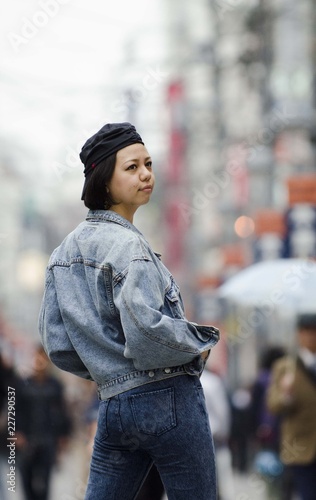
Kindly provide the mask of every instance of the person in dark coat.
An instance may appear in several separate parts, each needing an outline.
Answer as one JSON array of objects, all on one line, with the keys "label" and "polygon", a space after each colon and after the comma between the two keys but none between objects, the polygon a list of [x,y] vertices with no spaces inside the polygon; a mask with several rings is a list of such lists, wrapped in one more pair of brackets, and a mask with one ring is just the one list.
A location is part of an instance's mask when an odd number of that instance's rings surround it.
[{"label": "person in dark coat", "polygon": [[[16,491],[15,471],[16,467],[16,459],[15,446],[11,453],[8,447],[9,443],[15,443],[14,439],[7,440],[11,437],[14,438],[15,434],[15,417],[17,406],[19,399],[19,395],[21,380],[14,367],[2,354],[0,350],[0,499],[5,500]],[[12,481],[12,476],[7,475],[14,470],[13,476],[14,480]]]},{"label": "person in dark coat", "polygon": [[306,313],[299,315],[297,322],[297,334],[298,346],[296,355],[283,357],[274,365],[271,382],[267,392],[268,409],[273,413],[281,418],[281,460],[290,471],[295,489],[299,496],[300,500],[314,500],[316,489],[316,358],[316,313]]},{"label": "person in dark coat", "polygon": [[33,365],[33,374],[23,382],[20,393],[19,409],[17,417],[18,441],[18,461],[26,500],[47,500],[48,498],[51,473],[57,457],[58,452],[69,436],[71,428],[71,423],[63,394],[62,384],[55,377],[50,374],[50,362],[41,346],[36,349]]}]

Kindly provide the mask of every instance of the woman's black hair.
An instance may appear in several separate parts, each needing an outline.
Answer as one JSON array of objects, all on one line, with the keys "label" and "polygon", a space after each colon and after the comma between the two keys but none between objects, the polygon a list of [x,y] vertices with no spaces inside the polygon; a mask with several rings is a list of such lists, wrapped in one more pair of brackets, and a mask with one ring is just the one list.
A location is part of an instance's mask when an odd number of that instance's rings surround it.
[{"label": "woman's black hair", "polygon": [[111,179],[114,171],[116,160],[116,153],[115,153],[99,163],[89,175],[86,180],[84,196],[84,202],[85,206],[92,210],[105,209],[109,209],[115,202],[106,188],[107,185]]},{"label": "woman's black hair", "polygon": [[260,366],[264,369],[270,370],[275,361],[282,357],[286,354],[284,348],[281,346],[274,346],[270,347],[267,347],[265,351],[262,354]]}]

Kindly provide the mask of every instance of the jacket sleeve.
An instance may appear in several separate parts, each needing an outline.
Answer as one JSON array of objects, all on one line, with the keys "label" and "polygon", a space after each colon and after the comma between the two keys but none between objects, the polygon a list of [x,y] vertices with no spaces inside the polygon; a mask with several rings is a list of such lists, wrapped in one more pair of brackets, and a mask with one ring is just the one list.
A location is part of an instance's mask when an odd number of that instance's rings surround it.
[{"label": "jacket sleeve", "polygon": [[177,299],[174,295],[169,298],[166,292],[166,283],[153,261],[149,260],[136,259],[131,261],[126,278],[116,288],[114,295],[115,304],[120,313],[120,317],[126,340],[124,355],[132,359],[136,369],[147,369],[181,365],[190,362],[204,351],[211,349],[218,342],[219,332],[214,327],[200,326],[186,320],[180,312],[174,316],[172,312],[177,305]]},{"label": "jacket sleeve", "polygon": [[272,370],[272,374],[270,383],[268,387],[266,398],[268,408],[273,414],[280,415],[288,414],[295,410],[296,404],[296,398],[294,392],[289,398],[281,388],[281,382],[284,377],[290,377],[294,379],[295,373],[295,364],[292,359],[287,358],[276,362]]},{"label": "jacket sleeve", "polygon": [[85,379],[92,380],[91,375],[75,350],[70,340],[61,315],[58,303],[54,281],[53,270],[47,269],[44,295],[42,301],[39,317],[39,332],[43,346],[48,356],[55,365],[62,370],[67,371]]}]

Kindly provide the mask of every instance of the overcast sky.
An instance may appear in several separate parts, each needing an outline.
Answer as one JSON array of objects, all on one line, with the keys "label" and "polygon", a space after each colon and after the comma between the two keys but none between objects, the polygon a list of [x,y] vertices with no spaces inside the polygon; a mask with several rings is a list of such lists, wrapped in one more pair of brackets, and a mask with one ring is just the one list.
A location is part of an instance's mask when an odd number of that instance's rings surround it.
[{"label": "overcast sky", "polygon": [[122,62],[128,60],[128,51],[133,45],[144,67],[140,69],[140,76],[146,73],[146,64],[151,61],[155,64],[161,45],[156,43],[155,34],[161,30],[161,14],[162,0],[114,0],[25,0],[21,2],[6,2],[0,20],[1,43],[0,52],[0,138],[7,143],[9,151],[14,149],[23,159],[25,151],[30,151],[36,163],[36,158],[49,166],[49,158],[58,159],[61,149],[65,150],[65,144],[72,148],[83,142],[88,134],[106,121],[120,121],[122,117],[114,114],[108,104],[127,75],[122,73]]},{"label": "overcast sky", "polygon": [[122,51],[130,35],[140,38],[144,30],[151,27],[156,18],[157,1],[137,0],[131,1],[125,0],[89,0],[29,0],[21,2],[6,3],[5,12],[0,21],[2,35],[1,64],[5,70],[12,71],[16,77],[31,76],[44,77],[62,83],[96,83],[105,74],[102,62],[107,64],[108,69],[122,59]]}]

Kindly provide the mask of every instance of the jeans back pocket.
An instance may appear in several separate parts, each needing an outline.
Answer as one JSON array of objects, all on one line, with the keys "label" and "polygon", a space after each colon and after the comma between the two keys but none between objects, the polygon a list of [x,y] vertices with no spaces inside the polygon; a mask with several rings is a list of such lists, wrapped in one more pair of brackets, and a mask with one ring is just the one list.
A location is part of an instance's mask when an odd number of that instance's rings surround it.
[{"label": "jeans back pocket", "polygon": [[158,436],[170,430],[176,426],[176,419],[174,399],[174,388],[167,388],[158,390],[136,394],[129,397],[129,399],[135,424],[139,432],[150,435]]},{"label": "jeans back pocket", "polygon": [[101,442],[107,438],[109,434],[108,432],[107,419],[108,407],[110,400],[108,399],[100,402],[99,407],[98,414],[98,418],[97,429],[95,438]]}]

